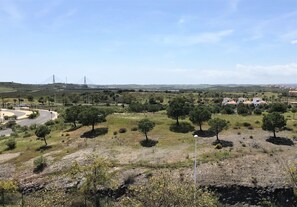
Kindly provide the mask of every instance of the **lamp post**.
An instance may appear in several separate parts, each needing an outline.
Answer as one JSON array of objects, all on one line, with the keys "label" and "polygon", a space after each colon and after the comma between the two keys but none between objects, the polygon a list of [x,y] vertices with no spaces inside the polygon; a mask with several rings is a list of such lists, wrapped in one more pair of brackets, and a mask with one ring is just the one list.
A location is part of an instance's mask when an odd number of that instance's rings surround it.
[{"label": "lamp post", "polygon": [[197,141],[198,135],[194,135],[195,145],[195,154],[194,169],[194,189],[195,187],[194,192],[194,203],[196,203],[196,195],[197,181],[196,183],[197,179],[197,152],[196,154],[197,150]]}]

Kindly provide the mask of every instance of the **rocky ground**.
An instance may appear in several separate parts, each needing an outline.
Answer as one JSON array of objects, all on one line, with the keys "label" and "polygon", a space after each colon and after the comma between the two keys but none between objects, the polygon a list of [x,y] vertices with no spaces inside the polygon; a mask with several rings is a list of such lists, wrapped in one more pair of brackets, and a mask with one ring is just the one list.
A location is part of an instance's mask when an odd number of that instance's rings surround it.
[{"label": "rocky ground", "polygon": [[[198,138],[198,153],[197,182],[199,186],[206,186],[216,191],[222,195],[221,201],[229,205],[235,206],[240,202],[255,204],[257,199],[264,198],[277,197],[280,193],[282,198],[290,196],[291,185],[286,168],[291,163],[297,159],[297,142],[292,140],[292,143],[287,140],[288,132],[278,133],[281,138],[281,142],[277,144],[267,141],[270,134],[258,129],[253,130],[245,130],[238,134],[236,131],[225,133],[220,138],[230,145],[221,149],[215,149],[212,144],[215,140],[215,137]],[[136,184],[144,182],[145,175],[149,172],[156,176],[162,171],[167,171],[172,176],[176,178],[183,176],[189,179],[193,179],[193,168],[194,150],[192,142],[186,142],[168,147],[159,147],[158,144],[154,147],[150,148],[138,148],[121,144],[111,146],[103,142],[99,142],[91,144],[80,138],[76,138],[69,142],[67,146],[79,149],[61,156],[61,150],[46,152],[43,154],[48,160],[48,166],[42,173],[36,174],[32,172],[33,158],[23,163],[14,163],[13,160],[23,154],[19,153],[8,153],[0,154],[0,179],[6,179],[13,178],[19,181],[25,193],[29,193],[41,189],[66,189],[74,187],[79,184],[79,180],[72,180],[67,176],[67,172],[75,160],[82,164],[88,159],[88,155],[93,154],[110,159],[116,162],[117,166],[115,170],[119,171],[117,179],[119,184],[122,184],[127,177],[132,176],[136,177]],[[287,199],[295,206],[294,201]],[[162,137],[158,139],[162,143]],[[225,192],[232,192],[231,195]],[[75,132],[69,136],[75,135]]]}]

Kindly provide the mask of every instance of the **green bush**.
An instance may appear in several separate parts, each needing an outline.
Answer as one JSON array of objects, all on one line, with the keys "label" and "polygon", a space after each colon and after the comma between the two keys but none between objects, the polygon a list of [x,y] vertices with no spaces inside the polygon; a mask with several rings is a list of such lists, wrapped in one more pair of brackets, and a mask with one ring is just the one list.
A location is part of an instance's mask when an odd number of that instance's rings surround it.
[{"label": "green bush", "polygon": [[243,125],[244,127],[248,127],[252,125],[248,122],[244,122]]},{"label": "green bush", "polygon": [[11,150],[15,149],[16,147],[16,143],[15,138],[12,138],[12,137],[8,139],[5,143],[8,149]]},{"label": "green bush", "polygon": [[38,117],[39,115],[39,111],[35,110],[31,112],[33,113],[29,115],[28,118],[30,119],[34,119]]},{"label": "green bush", "polygon": [[139,129],[137,127],[133,127],[132,129],[131,127],[131,131],[137,131]]},{"label": "green bush", "polygon": [[215,149],[222,149],[222,145],[221,144],[217,144],[215,147]]},{"label": "green bush", "polygon": [[37,125],[35,124],[31,124],[33,125],[30,125],[29,129],[31,130],[35,130],[37,127]]},{"label": "green bush", "polygon": [[12,120],[9,121],[5,124],[6,128],[12,128],[16,125],[16,121]]},{"label": "green bush", "polygon": [[23,138],[27,138],[31,136],[31,134],[30,133],[26,131],[23,136]]},{"label": "green bush", "polygon": [[42,172],[47,165],[47,159],[45,157],[41,156],[40,156],[35,159],[33,165],[34,163],[34,170],[32,171],[39,173],[37,172]]},{"label": "green bush", "polygon": [[55,121],[51,120],[47,121],[45,124],[46,126],[50,126],[55,125]]},{"label": "green bush", "polygon": [[254,111],[254,114],[257,115],[262,115],[263,110],[262,110],[258,108],[257,107]]},{"label": "green bush", "polygon": [[119,133],[126,133],[127,129],[125,128],[120,128],[119,131]]}]

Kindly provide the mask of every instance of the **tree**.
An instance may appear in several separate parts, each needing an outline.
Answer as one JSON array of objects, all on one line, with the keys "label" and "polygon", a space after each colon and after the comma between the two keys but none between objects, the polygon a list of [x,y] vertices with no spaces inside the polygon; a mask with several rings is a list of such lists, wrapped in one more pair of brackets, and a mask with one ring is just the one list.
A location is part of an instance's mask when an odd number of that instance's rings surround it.
[{"label": "tree", "polygon": [[209,120],[210,118],[211,120],[211,113],[206,107],[198,106],[196,107],[191,111],[189,115],[190,119],[190,121],[194,124],[198,124],[200,128],[200,131],[202,131],[202,123]]},{"label": "tree", "polygon": [[90,160],[92,162],[87,165],[82,166],[75,162],[72,167],[69,173],[73,176],[71,177],[79,176],[79,178],[82,174],[85,179],[84,179],[81,186],[80,187],[80,191],[84,194],[85,198],[85,202],[86,204],[87,196],[92,196],[96,207],[100,207],[100,202],[99,198],[98,189],[103,187],[107,187],[111,186],[112,182],[112,178],[114,173],[110,173],[110,169],[112,166],[112,164],[106,160],[96,157],[92,156],[91,155]]},{"label": "tree", "polygon": [[95,124],[100,123],[104,121],[105,121],[106,115],[106,113],[105,112],[98,109],[99,108],[91,107],[85,107],[81,112],[79,115],[79,121],[82,125],[87,126],[92,125],[92,131],[94,131],[94,128]]},{"label": "tree", "polygon": [[129,104],[129,106],[128,110],[131,112],[139,113],[144,111],[145,109],[144,105],[141,103],[137,102],[133,102]]},{"label": "tree", "polygon": [[0,180],[0,187],[1,201],[4,207],[5,201],[5,193],[12,193],[16,192],[18,188],[15,182],[11,180]]},{"label": "tree", "polygon": [[277,112],[273,112],[264,116],[263,119],[262,129],[266,131],[272,131],[274,135],[274,138],[276,138],[276,130],[282,130],[286,125],[286,121],[284,117],[284,116]]},{"label": "tree", "polygon": [[287,105],[283,103],[274,103],[270,105],[269,113],[270,111],[270,113],[275,112],[285,113],[287,110]]},{"label": "tree", "polygon": [[176,120],[176,125],[179,125],[179,118],[184,118],[188,115],[191,108],[191,106],[190,104],[185,97],[177,97],[170,101],[169,105],[167,109],[167,113],[168,117]]},{"label": "tree", "polygon": [[35,135],[39,138],[44,140],[45,144],[46,147],[47,145],[46,137],[49,133],[50,134],[51,131],[50,128],[49,128],[45,125],[40,125],[40,127],[39,125],[35,131]]},{"label": "tree", "polygon": [[65,114],[65,118],[64,116],[65,122],[69,122],[73,123],[74,127],[76,127],[76,120],[77,122],[79,118],[79,114],[80,114],[82,110],[81,106],[73,106],[71,107],[66,109]]},{"label": "tree", "polygon": [[141,131],[144,134],[146,138],[146,142],[148,142],[148,138],[147,133],[153,129],[155,125],[155,123],[154,122],[149,120],[150,119],[144,118],[146,119],[142,119],[138,124],[138,128],[140,132]]},{"label": "tree", "polygon": [[245,104],[240,103],[237,108],[237,113],[241,115],[246,115],[251,114],[251,112],[248,106],[244,105]]},{"label": "tree", "polygon": [[30,94],[27,98],[27,99],[29,102],[33,102],[34,101],[34,97],[31,95]]},{"label": "tree", "polygon": [[228,125],[227,121],[219,118],[215,118],[210,120],[209,119],[208,123],[210,127],[210,131],[213,131],[216,135],[217,140],[219,143],[219,139],[218,134],[225,129],[225,131],[228,127]]}]

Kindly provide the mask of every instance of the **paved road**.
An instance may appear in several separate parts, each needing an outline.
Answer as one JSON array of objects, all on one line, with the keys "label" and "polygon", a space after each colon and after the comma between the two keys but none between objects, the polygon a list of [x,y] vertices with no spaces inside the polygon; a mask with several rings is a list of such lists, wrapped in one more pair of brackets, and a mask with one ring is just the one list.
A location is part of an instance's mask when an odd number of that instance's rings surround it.
[{"label": "paved road", "polygon": [[[22,126],[29,126],[33,124],[37,124],[38,125],[43,124],[48,121],[52,119],[56,119],[57,117],[57,113],[55,112],[50,111],[46,110],[39,110],[40,115],[35,119],[31,119],[17,120],[16,123]],[[1,130],[0,132],[0,136],[12,134],[12,130],[11,129],[7,129],[5,130]]]}]

